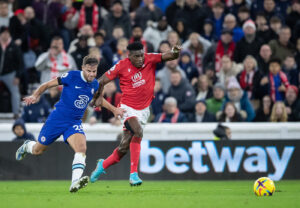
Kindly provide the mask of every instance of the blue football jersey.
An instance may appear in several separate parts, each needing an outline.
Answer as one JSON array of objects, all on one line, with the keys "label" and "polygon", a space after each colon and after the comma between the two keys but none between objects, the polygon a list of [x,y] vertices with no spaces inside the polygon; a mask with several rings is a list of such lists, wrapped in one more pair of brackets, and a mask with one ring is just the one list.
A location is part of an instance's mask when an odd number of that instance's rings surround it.
[{"label": "blue football jersey", "polygon": [[82,118],[85,111],[89,103],[92,99],[95,93],[98,89],[99,85],[96,79],[91,82],[87,82],[84,77],[82,71],[70,71],[67,73],[63,74],[60,78],[63,88],[61,96],[59,102],[55,105],[57,113],[61,115],[63,119],[72,120],[72,119],[77,120]]}]

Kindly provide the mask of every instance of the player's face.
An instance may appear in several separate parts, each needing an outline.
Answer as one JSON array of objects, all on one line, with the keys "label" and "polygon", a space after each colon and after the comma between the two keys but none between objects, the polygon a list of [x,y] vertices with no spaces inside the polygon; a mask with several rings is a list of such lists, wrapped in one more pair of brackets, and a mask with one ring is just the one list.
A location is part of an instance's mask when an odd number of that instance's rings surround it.
[{"label": "player's face", "polygon": [[96,77],[97,73],[97,69],[98,65],[83,65],[82,68],[83,73],[84,77],[88,82],[92,82]]},{"label": "player's face", "polygon": [[144,62],[144,50],[139,50],[135,51],[130,51],[129,54],[129,58],[132,64],[137,68],[141,68],[143,66]]}]

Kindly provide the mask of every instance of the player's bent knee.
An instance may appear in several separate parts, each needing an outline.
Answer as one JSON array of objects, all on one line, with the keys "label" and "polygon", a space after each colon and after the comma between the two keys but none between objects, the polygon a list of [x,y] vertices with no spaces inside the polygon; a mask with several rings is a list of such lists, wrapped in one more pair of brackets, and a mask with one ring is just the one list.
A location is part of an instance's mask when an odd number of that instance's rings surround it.
[{"label": "player's bent knee", "polygon": [[86,153],[87,148],[86,144],[79,144],[76,149],[75,152],[79,152]]},{"label": "player's bent knee", "polygon": [[140,138],[144,137],[143,136],[143,129],[141,128],[139,128],[134,132],[134,136]]}]

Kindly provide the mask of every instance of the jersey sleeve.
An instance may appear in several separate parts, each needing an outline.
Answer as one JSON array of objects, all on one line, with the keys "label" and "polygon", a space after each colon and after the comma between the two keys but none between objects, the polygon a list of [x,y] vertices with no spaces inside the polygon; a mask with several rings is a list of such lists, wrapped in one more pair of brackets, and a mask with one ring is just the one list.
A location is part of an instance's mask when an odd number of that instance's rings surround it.
[{"label": "jersey sleeve", "polygon": [[119,73],[121,65],[120,60],[119,62],[109,69],[105,74],[110,80],[112,80],[118,77],[119,75]]},{"label": "jersey sleeve", "polygon": [[162,53],[149,53],[148,52],[147,57],[151,63],[152,62],[154,64],[161,62],[162,62]]},{"label": "jersey sleeve", "polygon": [[59,77],[58,78],[59,84],[64,85],[69,85],[71,83],[72,79],[72,73],[71,71],[63,74]]}]

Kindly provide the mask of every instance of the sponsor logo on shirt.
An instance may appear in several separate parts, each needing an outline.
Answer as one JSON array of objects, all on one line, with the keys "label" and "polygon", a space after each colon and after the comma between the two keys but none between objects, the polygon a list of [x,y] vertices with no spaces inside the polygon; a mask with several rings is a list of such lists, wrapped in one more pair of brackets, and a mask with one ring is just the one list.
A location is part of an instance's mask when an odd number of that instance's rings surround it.
[{"label": "sponsor logo on shirt", "polygon": [[80,109],[84,109],[87,105],[89,100],[89,97],[85,95],[79,95],[78,97],[79,99],[74,101],[74,105],[78,108]]},{"label": "sponsor logo on shirt", "polygon": [[143,79],[142,78],[142,73],[140,72],[138,72],[134,74],[131,78],[133,82],[132,84],[133,88],[136,88],[141,86],[145,84],[147,82]]}]

